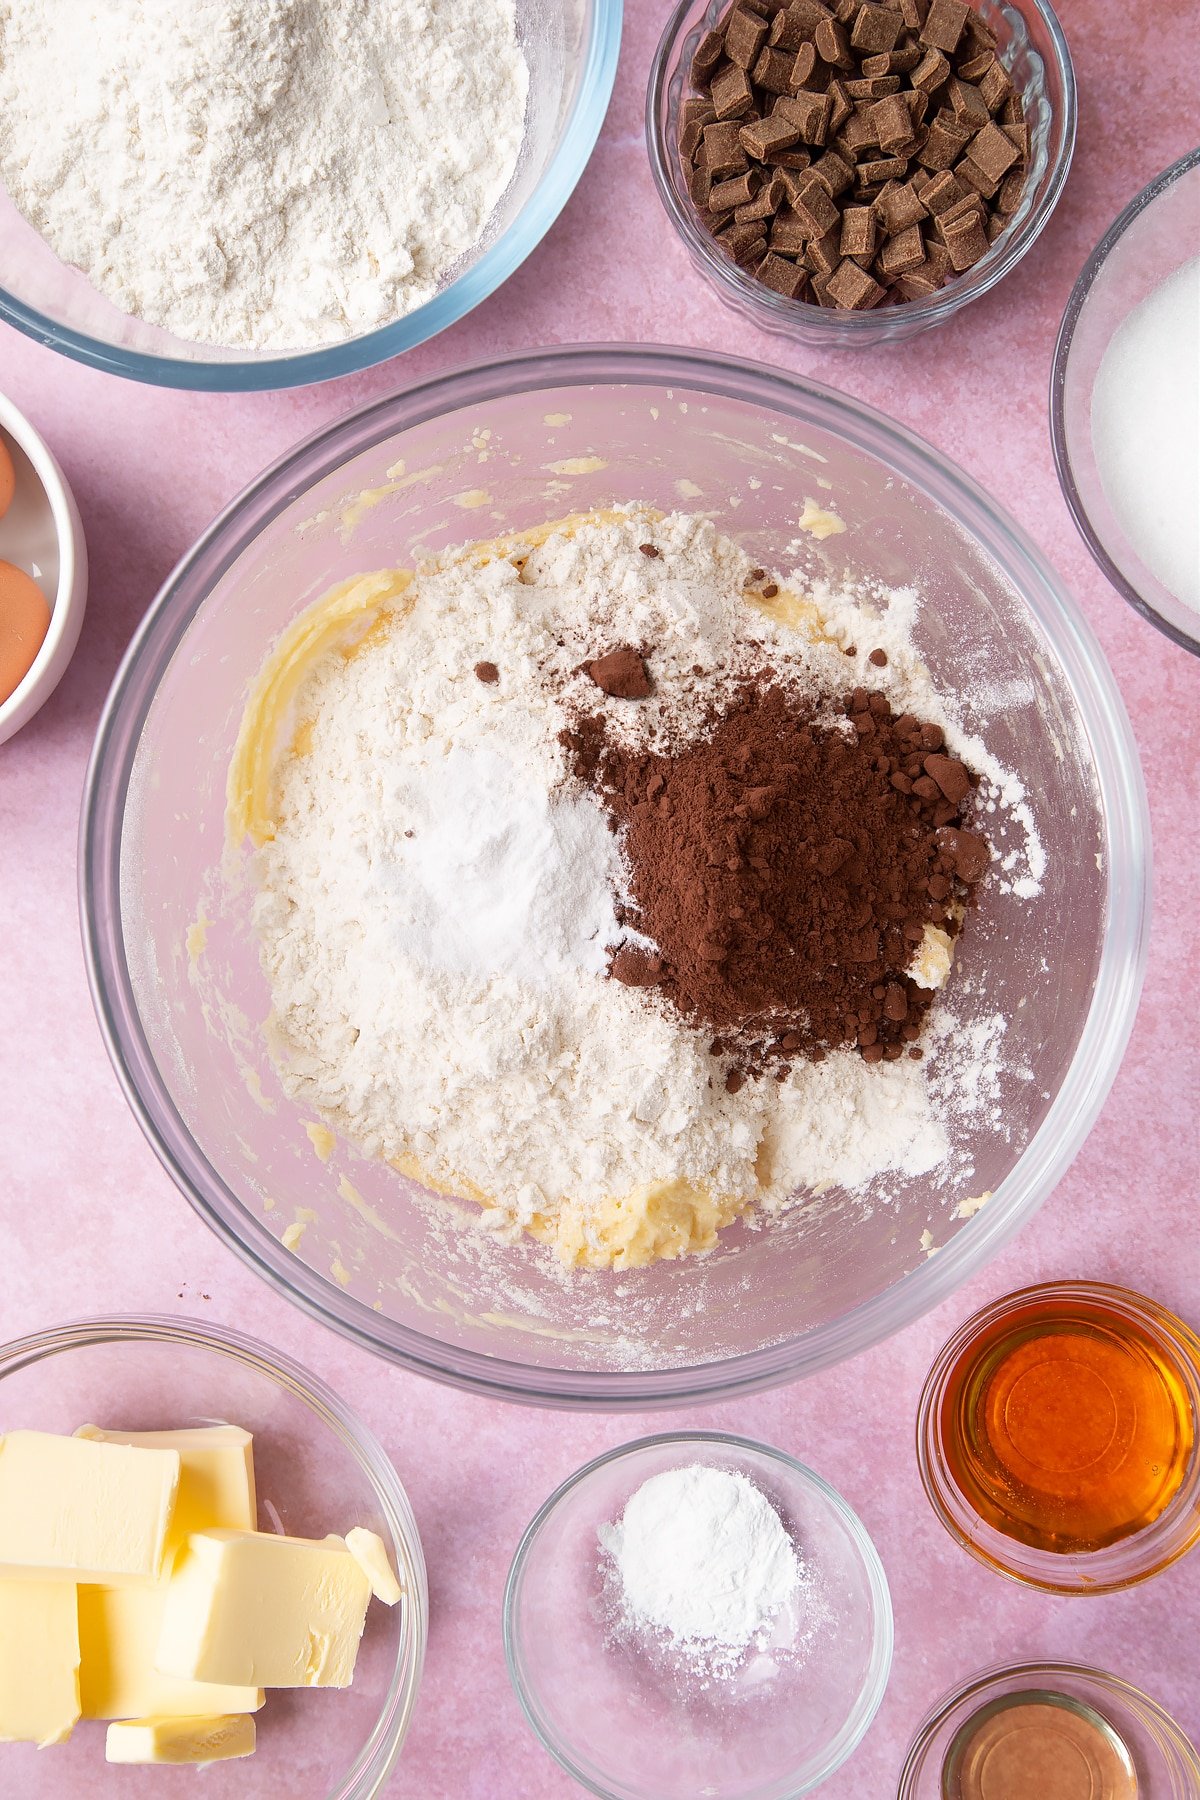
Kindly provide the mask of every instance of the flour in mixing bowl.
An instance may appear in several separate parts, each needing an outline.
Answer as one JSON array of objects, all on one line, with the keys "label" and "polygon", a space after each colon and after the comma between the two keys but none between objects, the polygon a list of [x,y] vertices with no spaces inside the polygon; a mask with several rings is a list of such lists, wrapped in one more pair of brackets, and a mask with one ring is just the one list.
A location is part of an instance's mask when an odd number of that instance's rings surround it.
[{"label": "flour in mixing bowl", "polygon": [[[846,685],[846,651],[800,594],[781,591],[706,520],[627,507],[443,558],[411,575],[382,573],[346,584],[292,625],[258,680],[229,782],[233,840],[254,840],[255,919],[272,996],[271,1045],[286,1090],[336,1132],[430,1185],[476,1200],[497,1232],[525,1230],[553,1246],[567,1265],[624,1268],[711,1247],[726,1224],[831,1186],[860,1191],[886,1173],[921,1177],[948,1164],[948,1125],[960,1103],[952,1077],[963,1044],[942,1008],[927,1033],[938,1073],[916,1043],[928,995],[897,971],[810,1055],[794,1053],[803,1033],[755,1035],[733,1051],[659,992],[617,973],[623,944],[653,969],[661,944],[639,937],[626,845],[637,842],[603,798],[574,775],[571,722],[585,711],[610,744],[671,755],[704,738],[706,707],[727,703],[767,660],[771,680],[819,709],[790,726],[862,771],[892,827],[913,808],[858,749],[868,713],[819,712]],[[920,770],[922,754],[950,786],[967,782],[954,757],[917,748],[923,842],[941,861],[936,893],[951,894],[955,860],[975,880],[988,856],[984,839],[942,824],[963,815]],[[870,957],[893,935],[904,963],[922,930],[911,911],[927,902],[897,866]],[[635,701],[605,687],[614,645],[645,645],[654,679]],[[894,670],[869,664],[881,734],[915,730],[887,712],[886,681],[913,692],[913,661],[896,647]],[[941,701],[930,743],[952,747],[950,714]],[[844,887],[827,883],[816,899],[827,911],[847,905]],[[647,805],[670,808],[672,790],[650,781]],[[618,688],[637,675],[638,654],[627,649]],[[749,807],[761,814],[767,790],[748,786]]]},{"label": "flour in mixing bowl", "polygon": [[514,0],[478,0],[468,9],[430,0],[0,0],[0,177],[15,203],[65,263],[75,265],[120,309],[195,343],[283,351],[333,343],[379,328],[431,299],[454,263],[476,245],[514,172],[523,136],[529,70],[516,40]]}]

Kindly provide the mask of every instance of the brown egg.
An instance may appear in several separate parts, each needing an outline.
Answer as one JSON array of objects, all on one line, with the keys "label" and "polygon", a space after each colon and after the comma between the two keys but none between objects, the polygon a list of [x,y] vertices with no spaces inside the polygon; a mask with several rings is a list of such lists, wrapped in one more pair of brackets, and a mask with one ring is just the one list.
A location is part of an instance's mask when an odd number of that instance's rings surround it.
[{"label": "brown egg", "polygon": [[3,437],[0,435],[0,519],[6,513],[12,501],[15,488],[15,473],[11,456]]},{"label": "brown egg", "polygon": [[28,673],[46,636],[50,621],[50,608],[40,589],[30,576],[10,563],[0,560],[0,702],[10,697]]}]

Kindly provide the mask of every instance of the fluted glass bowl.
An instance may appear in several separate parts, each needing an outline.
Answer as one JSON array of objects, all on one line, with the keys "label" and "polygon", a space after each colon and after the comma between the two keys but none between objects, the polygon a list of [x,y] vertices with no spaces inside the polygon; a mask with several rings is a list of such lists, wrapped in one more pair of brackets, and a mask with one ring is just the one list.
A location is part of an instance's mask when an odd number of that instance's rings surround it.
[{"label": "fluted glass bowl", "polygon": [[679,0],[665,27],[652,64],[647,97],[646,130],[651,167],[659,196],[695,267],[728,306],[755,326],[814,350],[859,349],[904,341],[953,317],[973,301],[992,291],[1033,245],[1047,223],[1063,190],[1073,155],[1077,118],[1076,82],[1067,41],[1053,9],[1043,0],[981,0],[976,9],[997,35],[999,53],[1023,101],[1031,135],[1029,176],[1020,206],[1005,231],[979,262],[928,297],[856,312],[789,299],[768,288],[727,256],[701,222],[689,193],[679,148],[679,112],[690,90],[690,62],[700,38],[724,15],[729,0]]},{"label": "fluted glass bowl", "polygon": [[403,353],[452,325],[495,291],[537,246],[570,197],[594,148],[611,96],[621,36],[622,0],[516,0],[517,36],[531,72],[525,132],[516,170],[480,241],[450,272],[440,291],[428,302],[384,327],[327,347],[291,353],[228,350],[184,341],[122,311],[97,292],[81,272],[63,263],[0,187],[0,318],[55,350],[107,372],[166,387],[226,391],[269,390],[314,383],[372,366]]},{"label": "fluted glass bowl", "polygon": [[[413,1515],[403,1488],[383,1449],[339,1399],[299,1365],[243,1334],[164,1318],[110,1317],[59,1326],[0,1346],[0,1432],[26,1428],[68,1434],[84,1423],[120,1430],[173,1429],[222,1421],[252,1432],[260,1530],[317,1537],[363,1525],[382,1537],[405,1593],[395,1609],[372,1603],[350,1689],[271,1691],[257,1719],[257,1747],[253,1757],[208,1766],[200,1783],[206,1800],[367,1800],[379,1793],[398,1756],[412,1716],[422,1669],[428,1612],[424,1561]],[[63,1792],[93,1793],[101,1800],[143,1791],[138,1771],[105,1764],[105,1726],[81,1721],[67,1744],[40,1751],[30,1744],[0,1744],[0,1792],[27,1800],[60,1800]],[[167,1800],[181,1800],[198,1792],[194,1767],[155,1770],[153,1786]]]},{"label": "fluted glass bowl", "polygon": [[[959,471],[906,431],[846,396],[769,368],[698,353],[626,346],[568,349],[518,356],[421,385],[338,422],[288,456],[228,509],[171,576],[135,637],[107,702],[87,782],[80,857],[83,923],[94,998],[118,1076],[154,1148],[193,1206],[252,1267],[308,1311],[399,1364],[481,1391],[542,1403],[642,1407],[714,1398],[790,1379],[866,1348],[943,1299],[1005,1241],[1052,1190],[1093,1122],[1121,1059],[1140,987],[1149,912],[1146,805],[1134,743],[1110,671],[1076,606],[1023,532]],[[965,720],[1029,786],[1049,863],[1041,895],[1022,902],[997,880],[963,938],[955,981],[968,1021],[1000,1011],[1008,1018],[995,1121],[971,1131],[969,1191],[914,1178],[871,1205],[835,1190],[766,1228],[732,1227],[712,1254],[629,1273],[563,1272],[541,1246],[497,1244],[470,1227],[478,1210],[442,1201],[343,1144],[323,1163],[274,1073],[261,1028],[271,1005],[250,920],[251,894],[225,885],[221,865],[226,772],[249,686],[274,638],[305,604],[354,572],[404,563],[411,554],[623,500],[705,509],[765,567],[786,561],[806,495],[833,504],[849,529],[813,547],[813,566],[918,584],[927,596],[915,636],[936,679],[967,694]]]}]

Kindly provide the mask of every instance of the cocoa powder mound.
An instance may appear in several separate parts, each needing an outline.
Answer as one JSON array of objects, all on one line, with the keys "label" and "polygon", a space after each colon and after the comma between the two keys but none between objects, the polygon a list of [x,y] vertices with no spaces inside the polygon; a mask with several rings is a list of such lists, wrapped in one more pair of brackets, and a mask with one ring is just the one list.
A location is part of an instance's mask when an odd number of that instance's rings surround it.
[{"label": "cocoa powder mound", "polygon": [[563,737],[576,774],[598,793],[620,835],[631,878],[626,922],[655,943],[654,954],[624,945],[609,966],[614,979],[656,991],[688,1021],[714,1034],[713,1053],[727,1057],[731,1090],[749,1073],[853,1043],[868,1061],[894,1060],[913,1048],[932,997],[905,974],[929,922],[955,935],[962,906],[990,860],[986,840],[961,822],[974,797],[971,772],[945,752],[940,728],[891,712],[884,695],[859,689],[818,711],[812,699],[767,681],[744,689],[698,738],[670,756],[634,751],[608,737],[602,716],[583,717]]}]

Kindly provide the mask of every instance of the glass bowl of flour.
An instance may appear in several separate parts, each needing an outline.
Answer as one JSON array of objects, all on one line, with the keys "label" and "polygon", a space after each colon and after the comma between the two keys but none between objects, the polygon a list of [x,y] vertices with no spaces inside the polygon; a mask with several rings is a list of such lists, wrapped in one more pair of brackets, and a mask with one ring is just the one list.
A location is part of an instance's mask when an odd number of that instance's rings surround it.
[{"label": "glass bowl of flour", "polygon": [[1119,215],[1089,257],[1072,290],[1059,332],[1051,383],[1051,425],[1055,461],[1063,494],[1091,554],[1119,593],[1172,640],[1200,654],[1200,150],[1194,150],[1157,176]]},{"label": "glass bowl of flour", "polygon": [[[1109,671],[1077,608],[1034,547],[976,486],[906,431],[841,394],[778,370],[699,353],[623,345],[529,353],[428,383],[344,419],[286,457],[238,500],[183,561],[149,612],[116,679],[93,754],[82,825],[81,891],[87,955],[99,1016],[126,1097],[184,1196],[236,1252],[293,1302],[394,1363],[470,1388],[534,1403],[644,1409],[757,1389],[824,1367],[881,1340],[945,1298],[1009,1238],[1050,1193],[1095,1119],[1119,1063],[1138,998],[1148,921],[1148,838],[1143,787],[1129,726]],[[837,1055],[808,1070],[813,1101],[797,1120],[811,1172],[779,1208],[727,1222],[701,1254],[581,1268],[476,1199],[439,1192],[385,1140],[409,1125],[430,1058],[409,1063],[412,1098],[367,1121],[377,1084],[347,1029],[332,1075],[365,1131],[342,1130],[320,1094],[288,1088],[275,1055],[281,1023],[341,1002],[344,929],[313,919],[293,940],[291,993],[273,988],[260,959],[263,916],[288,924],[226,841],[229,777],[253,696],[287,704],[288,674],[273,655],[431,555],[576,514],[603,519],[628,502],[663,516],[660,560],[631,552],[637,582],[657,579],[673,543],[717,531],[745,558],[825,594],[846,662],[874,680],[876,646],[955,697],[961,730],[987,747],[996,860],[963,930],[945,994],[947,1055],[875,1066]],[[642,1066],[643,1042],[593,1036],[578,1118],[529,1101],[576,1067],[577,1042],[547,1037],[538,967],[587,915],[590,889],[547,883],[542,859],[499,861],[494,906],[481,903],[475,845],[495,807],[503,846],[537,844],[501,782],[482,787],[466,820],[430,790],[412,848],[431,852],[430,908],[417,920],[428,954],[398,975],[388,933],[357,961],[372,1034],[434,1046],[455,1093],[426,1146],[457,1137],[463,1163],[492,1165],[520,1123],[530,1163],[565,1165],[600,1087],[618,1116],[592,1181],[631,1153],[630,1121],[672,1124],[673,1064]],[[401,661],[342,739],[346,780],[388,762],[393,706],[445,742],[448,780],[464,725]],[[450,953],[483,942],[510,957],[509,998],[465,1017],[438,1001]],[[520,642],[511,632],[464,661],[456,624],[445,639],[453,690],[473,714],[512,679]],[[360,869],[332,787],[311,849],[330,871]],[[481,1112],[495,1070],[529,1034],[541,1046],[505,1106]],[[770,1080],[712,1102],[737,1126]],[[614,1096],[607,1056],[630,1085]],[[518,1159],[509,1184],[536,1178]]]},{"label": "glass bowl of flour", "polygon": [[82,26],[73,0],[38,0],[0,15],[0,318],[64,354],[105,371],[171,388],[246,391],[310,384],[387,361],[450,326],[498,288],[535,248],[567,202],[593,150],[612,91],[621,32],[622,0],[483,0],[466,16],[407,0],[336,0],[231,10],[217,0],[147,5],[145,0],[109,0],[102,31]]},{"label": "glass bowl of flour", "polygon": [[882,1702],[891,1663],[894,1624],[884,1569],[864,1526],[841,1496],[811,1470],[777,1449],[722,1433],[671,1433],[626,1444],[581,1468],[547,1500],[525,1532],[511,1566],[503,1611],[509,1674],[532,1730],[569,1773],[601,1800],[792,1800],[815,1789],[853,1754]]}]

